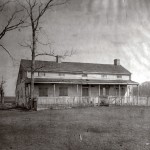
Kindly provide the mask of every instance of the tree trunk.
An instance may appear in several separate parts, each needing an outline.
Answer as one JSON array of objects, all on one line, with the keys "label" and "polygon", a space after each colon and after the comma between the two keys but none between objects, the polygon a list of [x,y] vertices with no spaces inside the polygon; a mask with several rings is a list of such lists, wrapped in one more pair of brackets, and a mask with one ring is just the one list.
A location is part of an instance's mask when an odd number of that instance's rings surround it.
[{"label": "tree trunk", "polygon": [[1,103],[4,104],[4,94],[2,90],[1,93]]},{"label": "tree trunk", "polygon": [[32,53],[31,67],[31,82],[30,95],[30,104],[31,110],[33,108],[33,104],[34,94],[34,72],[35,60],[34,56]]},{"label": "tree trunk", "polygon": [[31,106],[31,110],[33,108],[34,94],[34,76],[35,62],[35,57],[36,43],[36,30],[35,32],[34,28],[32,28],[32,41],[33,39],[32,46],[32,53],[31,68],[31,83],[30,94]]},{"label": "tree trunk", "polygon": [[1,98],[2,100],[2,104],[4,104],[4,94]]}]

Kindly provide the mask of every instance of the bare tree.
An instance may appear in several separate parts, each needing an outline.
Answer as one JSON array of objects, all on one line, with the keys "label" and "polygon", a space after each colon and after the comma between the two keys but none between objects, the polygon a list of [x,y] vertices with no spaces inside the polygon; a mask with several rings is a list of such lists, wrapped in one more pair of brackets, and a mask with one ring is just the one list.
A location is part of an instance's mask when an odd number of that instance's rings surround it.
[{"label": "bare tree", "polygon": [[[16,10],[11,11],[10,14],[7,15],[9,15],[8,20],[6,17],[6,21],[5,24],[1,24],[3,23],[1,21],[0,28],[1,26],[0,31],[0,41],[3,39],[7,32],[8,33],[10,31],[20,28],[18,27],[24,23],[26,19],[22,16],[22,19],[19,19],[19,15],[23,10],[24,9],[13,8]],[[8,14],[9,9],[7,6],[11,3],[15,3],[13,1],[9,0],[6,1],[2,3],[0,3],[0,16],[2,16],[6,11]],[[0,47],[12,58],[13,58],[11,54],[10,55],[10,51],[5,47],[6,46],[0,43]]]},{"label": "bare tree", "polygon": [[6,82],[3,78],[2,76],[2,79],[0,83],[0,93],[1,99],[1,103],[4,104],[4,94],[5,94],[4,90],[4,86]]},{"label": "bare tree", "polygon": [[[30,96],[31,104],[32,104],[34,97],[34,73],[37,68],[35,68],[35,58],[39,56],[45,55],[49,56],[56,57],[56,56],[53,49],[52,51],[50,48],[50,52],[40,52],[40,54],[37,50],[37,44],[48,45],[50,45],[50,43],[44,43],[40,41],[39,42],[38,36],[39,38],[39,33],[41,29],[41,20],[46,12],[56,6],[65,4],[69,1],[67,0],[45,0],[44,2],[40,0],[26,0],[25,2],[21,2],[18,0],[17,0],[20,5],[25,10],[27,15],[29,18],[28,23],[22,27],[30,26],[31,28],[31,33],[32,33],[31,37],[31,41],[27,43],[27,41],[24,45],[20,45],[30,49],[31,51],[31,81]],[[73,54],[73,49],[71,52],[67,51],[66,50],[62,57],[65,58],[63,57],[69,56]]]}]

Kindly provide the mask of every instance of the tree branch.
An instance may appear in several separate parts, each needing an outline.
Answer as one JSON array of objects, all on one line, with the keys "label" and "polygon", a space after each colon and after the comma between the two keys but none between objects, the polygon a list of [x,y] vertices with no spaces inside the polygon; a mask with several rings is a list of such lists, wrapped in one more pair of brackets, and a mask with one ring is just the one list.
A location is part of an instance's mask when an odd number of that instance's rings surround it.
[{"label": "tree branch", "polygon": [[25,42],[25,44],[21,44],[19,43],[20,46],[27,48],[32,49],[32,48],[31,44],[29,44]]},{"label": "tree branch", "polygon": [[11,16],[8,21],[6,25],[5,24],[5,28],[0,32],[0,39],[4,38],[3,37],[6,33],[6,32],[17,29],[20,25],[24,23],[25,20],[19,20],[19,22],[15,24],[11,25],[12,22],[16,19],[16,15],[24,10],[16,10]]},{"label": "tree branch", "polygon": [[[65,54],[59,55],[62,59],[65,59],[66,57],[70,57],[76,53],[76,51],[75,50],[71,50],[71,51],[66,50],[64,53]],[[59,56],[55,54],[54,51],[50,51],[50,53],[45,52],[36,54],[35,57],[42,56],[50,56],[54,57]]]},{"label": "tree branch", "polygon": [[11,2],[9,0],[7,1],[1,5],[0,6],[0,12],[2,12],[7,4]]},{"label": "tree branch", "polygon": [[42,56],[51,56],[55,57],[57,56],[53,53],[48,53],[44,52],[46,53],[39,53],[35,55],[35,57]]},{"label": "tree branch", "polygon": [[38,17],[33,21],[36,22],[35,30],[36,29],[37,29],[39,23],[39,19],[42,17],[45,12],[49,7],[50,3],[51,3],[55,0],[49,0],[45,5],[43,9],[41,11],[42,3],[40,4],[39,8],[39,12]]},{"label": "tree branch", "polygon": [[13,61],[14,59],[10,53],[9,50],[8,50],[1,44],[0,43],[0,48],[1,46],[10,57]]}]

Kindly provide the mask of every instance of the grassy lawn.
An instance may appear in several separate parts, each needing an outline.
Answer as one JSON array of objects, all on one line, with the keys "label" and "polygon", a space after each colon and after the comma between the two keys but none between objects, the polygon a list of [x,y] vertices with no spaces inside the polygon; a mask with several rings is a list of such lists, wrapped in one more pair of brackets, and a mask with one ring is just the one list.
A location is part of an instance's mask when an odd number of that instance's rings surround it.
[{"label": "grassy lawn", "polygon": [[6,110],[0,111],[0,150],[11,150],[9,149],[18,150],[84,150],[146,150],[150,150],[150,107],[131,107],[127,106],[121,107],[95,107],[74,109],[56,110],[48,110],[36,112],[27,112],[19,110]]}]

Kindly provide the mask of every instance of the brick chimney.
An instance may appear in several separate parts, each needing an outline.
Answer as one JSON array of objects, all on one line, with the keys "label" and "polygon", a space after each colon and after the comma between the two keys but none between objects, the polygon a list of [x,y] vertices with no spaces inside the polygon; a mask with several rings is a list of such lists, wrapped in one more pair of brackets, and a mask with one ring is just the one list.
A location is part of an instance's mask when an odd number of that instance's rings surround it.
[{"label": "brick chimney", "polygon": [[56,57],[56,61],[57,63],[61,63],[61,56],[57,55]]},{"label": "brick chimney", "polygon": [[114,59],[114,65],[116,66],[120,65],[120,59]]}]

